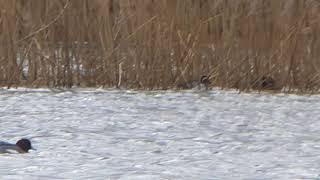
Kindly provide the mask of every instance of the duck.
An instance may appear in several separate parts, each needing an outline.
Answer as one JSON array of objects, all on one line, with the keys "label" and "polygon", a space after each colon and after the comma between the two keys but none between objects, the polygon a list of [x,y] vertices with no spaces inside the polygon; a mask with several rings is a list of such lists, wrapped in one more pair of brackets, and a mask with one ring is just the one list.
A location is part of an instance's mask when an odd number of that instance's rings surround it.
[{"label": "duck", "polygon": [[261,79],[261,87],[264,88],[268,89],[273,88],[275,87],[276,83],[276,82],[272,77],[268,76],[263,76]]},{"label": "duck", "polygon": [[181,89],[193,89],[204,90],[208,90],[208,87],[210,83],[211,85],[210,79],[207,75],[203,75],[199,80],[200,81],[191,81],[183,83],[178,84],[177,87]]},{"label": "duck", "polygon": [[254,81],[253,85],[253,89],[257,89],[270,90],[275,89],[273,90],[277,89],[276,83],[275,79],[270,76],[262,76],[262,77]]},{"label": "duck", "polygon": [[14,144],[2,141],[0,141],[0,153],[10,153],[14,152],[21,153],[28,153],[30,149],[35,150],[32,146],[31,143],[32,142],[28,139],[23,138],[19,140]]},{"label": "duck", "polygon": [[204,75],[200,78],[200,85],[199,83],[200,87],[199,87],[201,90],[201,86],[204,86],[205,90],[208,90],[208,88],[211,83],[210,78],[208,76]]}]

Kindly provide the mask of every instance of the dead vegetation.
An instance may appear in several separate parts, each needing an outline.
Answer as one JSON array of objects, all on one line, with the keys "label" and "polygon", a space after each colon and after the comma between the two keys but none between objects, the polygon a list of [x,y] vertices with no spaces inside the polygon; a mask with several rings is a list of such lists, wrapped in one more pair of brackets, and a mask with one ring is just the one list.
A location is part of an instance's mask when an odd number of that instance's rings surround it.
[{"label": "dead vegetation", "polygon": [[318,92],[320,86],[319,77],[320,62],[319,57],[320,40],[319,36],[320,22],[320,2],[315,0],[199,0],[14,0],[0,0],[0,86],[55,87],[69,87],[73,86],[88,87],[118,87],[142,89],[165,89],[174,88],[183,83],[198,79],[205,74],[210,78],[211,85],[223,88],[236,88],[242,91],[253,89],[268,89],[305,92]]}]

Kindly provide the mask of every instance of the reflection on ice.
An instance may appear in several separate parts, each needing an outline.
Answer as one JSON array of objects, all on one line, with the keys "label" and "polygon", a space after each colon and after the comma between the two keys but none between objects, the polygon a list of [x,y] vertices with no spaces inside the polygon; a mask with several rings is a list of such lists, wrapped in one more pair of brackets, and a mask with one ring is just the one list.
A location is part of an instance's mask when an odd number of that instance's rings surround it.
[{"label": "reflection on ice", "polygon": [[26,88],[16,90],[0,90],[0,129],[2,140],[11,142],[22,137],[30,138],[37,151],[33,151],[27,154],[10,154],[0,155],[1,168],[0,173],[4,179],[19,179],[19,177],[52,179],[56,178],[99,179],[107,178],[114,179],[269,179],[316,179],[320,173],[319,157],[320,143],[319,139],[320,131],[320,96],[273,95],[267,94],[239,94],[235,92],[217,91],[202,92],[184,91],[137,92],[133,91],[103,90],[92,90],[52,91],[47,89],[31,90]]}]

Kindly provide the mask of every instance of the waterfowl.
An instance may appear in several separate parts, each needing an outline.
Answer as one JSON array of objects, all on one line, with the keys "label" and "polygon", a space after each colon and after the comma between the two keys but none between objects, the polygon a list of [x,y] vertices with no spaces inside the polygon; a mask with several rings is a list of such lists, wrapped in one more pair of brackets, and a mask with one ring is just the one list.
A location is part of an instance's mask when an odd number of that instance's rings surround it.
[{"label": "waterfowl", "polygon": [[276,81],[274,80],[275,79],[269,76],[262,76],[262,77],[255,81],[254,85],[253,86],[254,89],[276,89]]},{"label": "waterfowl", "polygon": [[200,87],[201,85],[204,86],[205,89],[207,90],[210,83],[211,83],[209,77],[205,75],[203,75],[200,79]]},{"label": "waterfowl", "polygon": [[204,90],[202,89],[208,90],[208,87],[211,82],[210,81],[208,76],[204,75],[198,80],[200,81],[191,81],[183,83],[178,84],[177,87],[181,89],[193,89]]},{"label": "waterfowl", "polygon": [[31,144],[30,140],[24,138],[17,141],[16,144],[12,144],[7,142],[0,141],[0,153],[8,153],[12,152],[25,153],[29,153],[27,152],[31,149],[34,149]]}]

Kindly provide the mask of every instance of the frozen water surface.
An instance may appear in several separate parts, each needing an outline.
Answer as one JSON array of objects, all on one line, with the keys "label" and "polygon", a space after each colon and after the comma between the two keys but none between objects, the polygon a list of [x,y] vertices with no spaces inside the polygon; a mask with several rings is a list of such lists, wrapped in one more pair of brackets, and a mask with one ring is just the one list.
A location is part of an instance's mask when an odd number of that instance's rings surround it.
[{"label": "frozen water surface", "polygon": [[47,90],[23,90],[0,90],[0,126],[1,140],[5,141],[14,142],[22,137],[32,138],[33,146],[38,150],[25,154],[0,154],[0,169],[1,179],[318,179],[320,172],[320,96],[275,95],[265,94],[241,94],[223,91],[197,92],[188,91],[180,92],[169,91],[151,92],[120,91],[114,90],[78,90],[62,92],[51,92]]}]

